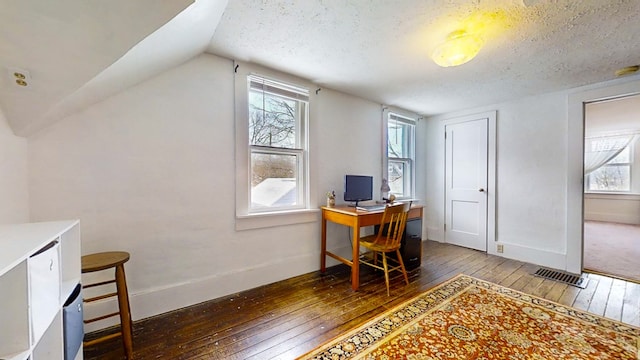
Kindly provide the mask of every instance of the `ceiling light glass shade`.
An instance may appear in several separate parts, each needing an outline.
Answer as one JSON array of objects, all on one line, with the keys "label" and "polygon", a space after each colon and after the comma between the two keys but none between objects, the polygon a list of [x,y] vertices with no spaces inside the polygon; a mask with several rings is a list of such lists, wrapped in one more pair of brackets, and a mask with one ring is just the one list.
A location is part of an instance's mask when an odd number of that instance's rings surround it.
[{"label": "ceiling light glass shade", "polygon": [[468,33],[462,29],[449,34],[444,42],[437,46],[432,55],[433,61],[440,66],[445,67],[457,66],[466,63],[475,57],[478,53],[483,45],[483,41],[479,36]]}]

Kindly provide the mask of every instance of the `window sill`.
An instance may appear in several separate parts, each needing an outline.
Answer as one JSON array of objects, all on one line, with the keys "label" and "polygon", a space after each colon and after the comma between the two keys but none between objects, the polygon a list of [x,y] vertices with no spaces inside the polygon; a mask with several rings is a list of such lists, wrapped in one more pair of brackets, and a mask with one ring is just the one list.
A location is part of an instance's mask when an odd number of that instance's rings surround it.
[{"label": "window sill", "polygon": [[264,228],[313,222],[318,221],[318,216],[320,213],[320,209],[304,209],[298,210],[272,212],[243,215],[236,215],[236,223],[235,228],[237,231]]}]

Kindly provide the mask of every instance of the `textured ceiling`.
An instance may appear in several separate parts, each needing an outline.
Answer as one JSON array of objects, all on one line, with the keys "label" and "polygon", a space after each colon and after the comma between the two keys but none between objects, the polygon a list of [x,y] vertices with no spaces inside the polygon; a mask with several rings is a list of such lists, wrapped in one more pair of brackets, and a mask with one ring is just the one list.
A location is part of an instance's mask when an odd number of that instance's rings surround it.
[{"label": "textured ceiling", "polygon": [[[253,62],[294,74],[328,87],[382,103],[429,115],[502,102],[529,95],[550,92],[613,79],[615,69],[640,63],[640,43],[636,38],[640,30],[640,0],[466,0],[194,0],[99,0],[0,0],[0,109],[17,135],[28,136],[51,123],[180,63],[204,51],[234,59]],[[433,49],[450,31],[469,26],[483,35],[485,45],[476,58],[460,67],[440,68],[429,59]],[[24,89],[14,85],[10,70],[15,67],[30,71],[30,86]]]},{"label": "textured ceiling", "polygon": [[[324,86],[355,94],[388,105],[394,105],[425,115],[435,114],[506,101],[525,96],[555,91],[613,79],[615,69],[640,63],[640,42],[636,39],[640,31],[640,0],[542,1],[481,0],[473,1],[451,0],[443,1],[407,0],[385,1],[360,0],[342,1],[333,0],[275,1],[236,0],[230,1],[207,51],[234,59],[254,62],[301,76]],[[484,35],[485,45],[476,58],[461,67],[439,68],[429,59],[433,49],[450,32],[464,26],[473,26]]]}]

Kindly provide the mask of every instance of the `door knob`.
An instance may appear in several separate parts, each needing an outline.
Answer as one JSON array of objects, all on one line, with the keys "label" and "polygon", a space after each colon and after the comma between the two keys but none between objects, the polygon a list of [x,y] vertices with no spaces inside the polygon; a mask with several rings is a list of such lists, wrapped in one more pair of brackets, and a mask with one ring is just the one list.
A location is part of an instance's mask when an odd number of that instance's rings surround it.
[{"label": "door knob", "polygon": [[481,192],[485,192],[485,189],[483,188],[481,188],[477,191]]}]

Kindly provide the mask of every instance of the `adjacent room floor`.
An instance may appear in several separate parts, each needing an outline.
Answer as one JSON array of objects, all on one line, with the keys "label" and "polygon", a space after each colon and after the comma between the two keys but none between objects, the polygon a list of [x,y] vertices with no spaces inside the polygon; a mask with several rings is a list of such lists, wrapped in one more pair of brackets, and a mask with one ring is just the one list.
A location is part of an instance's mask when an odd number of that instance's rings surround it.
[{"label": "adjacent room floor", "polygon": [[585,271],[589,271],[634,281],[640,283],[640,226],[634,225],[616,223],[595,221],[585,221],[584,226],[584,267]]}]

